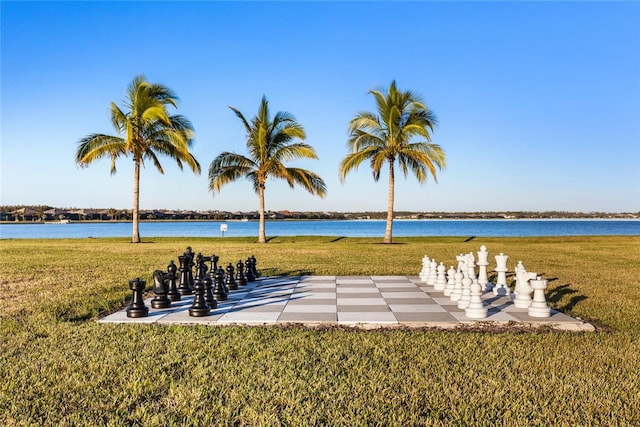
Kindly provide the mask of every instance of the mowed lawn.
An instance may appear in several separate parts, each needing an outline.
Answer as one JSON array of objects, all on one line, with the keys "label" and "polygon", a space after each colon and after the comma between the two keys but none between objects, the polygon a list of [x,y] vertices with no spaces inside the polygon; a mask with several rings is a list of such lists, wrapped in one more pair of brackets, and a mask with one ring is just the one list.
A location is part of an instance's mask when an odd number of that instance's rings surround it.
[{"label": "mowed lawn", "polygon": [[[379,239],[324,237],[274,237],[265,245],[256,244],[254,238],[143,238],[145,243],[133,245],[125,239],[0,240],[0,425],[392,425],[542,425],[640,425],[640,236],[623,237],[483,238],[396,238],[396,245],[381,245]],[[139,277],[152,284],[151,275],[154,269],[163,269],[189,246],[205,255],[216,253],[224,265],[255,255],[263,275],[418,275],[424,254],[453,265],[457,254],[477,250],[484,243],[490,252],[490,261],[499,251],[508,254],[511,271],[518,260],[549,280],[548,299],[553,308],[594,323],[598,332],[569,333],[546,329],[496,328],[446,331],[415,329],[358,330],[346,328],[173,326],[96,324],[97,317],[124,307],[131,295],[127,281]]]}]

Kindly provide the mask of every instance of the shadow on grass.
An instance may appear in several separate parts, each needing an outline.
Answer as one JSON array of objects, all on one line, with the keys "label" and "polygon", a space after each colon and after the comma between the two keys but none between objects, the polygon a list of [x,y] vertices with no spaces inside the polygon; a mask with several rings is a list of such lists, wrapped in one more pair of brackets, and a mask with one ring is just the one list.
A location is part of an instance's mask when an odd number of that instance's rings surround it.
[{"label": "shadow on grass", "polygon": [[463,241],[465,242],[469,242],[475,239],[477,237],[475,236],[471,236],[469,237],[465,240]]},{"label": "shadow on grass", "polygon": [[272,268],[266,268],[260,270],[261,277],[285,276],[305,276],[314,275],[314,272],[307,270],[284,270]]},{"label": "shadow on grass", "polygon": [[[564,284],[550,290],[547,294],[547,301],[555,305],[566,297],[569,299],[564,304],[555,306],[556,309],[563,312],[571,312],[577,304],[589,298],[585,295],[577,294],[579,292],[572,288],[570,284]],[[549,279],[549,281],[556,280],[558,279]]]}]

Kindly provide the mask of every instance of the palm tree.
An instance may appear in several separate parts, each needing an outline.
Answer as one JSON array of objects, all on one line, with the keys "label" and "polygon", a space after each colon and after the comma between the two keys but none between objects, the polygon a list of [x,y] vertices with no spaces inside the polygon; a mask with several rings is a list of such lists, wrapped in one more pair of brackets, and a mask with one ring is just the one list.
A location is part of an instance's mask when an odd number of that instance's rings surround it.
[{"label": "palm tree", "polygon": [[81,139],[78,143],[75,160],[79,166],[86,167],[95,160],[107,157],[111,159],[111,175],[116,172],[116,159],[122,156],[132,156],[134,163],[133,226],[132,243],[139,243],[139,191],[140,167],[144,165],[145,160],[151,161],[160,173],[164,173],[158,158],[159,153],[174,159],[181,171],[185,162],[195,174],[199,174],[201,170],[199,164],[193,155],[188,151],[193,142],[194,130],[190,121],[182,115],[170,115],[166,107],[171,106],[177,108],[177,96],[168,88],[159,84],[148,83],[142,74],[134,78],[128,87],[125,102],[126,112],[124,112],[112,101],[110,109],[112,124],[123,137],[100,134],[91,134]]},{"label": "palm tree", "polygon": [[222,152],[211,162],[209,170],[209,190],[215,195],[223,185],[243,177],[252,182],[254,190],[259,196],[259,243],[266,243],[265,230],[265,216],[264,195],[267,179],[271,177],[286,180],[292,189],[296,183],[312,194],[324,197],[327,188],[321,177],[311,171],[299,168],[285,167],[284,162],[299,159],[318,159],[315,150],[309,145],[303,142],[306,136],[303,128],[290,113],[278,111],[271,120],[267,99],[263,96],[257,115],[249,122],[237,108],[229,107],[243,123],[246,133],[247,156],[229,152]]},{"label": "palm tree", "polygon": [[[339,168],[340,178],[343,183],[347,174],[367,159],[370,163],[374,180],[378,182],[383,164],[388,163],[389,167],[388,201],[386,229],[383,243],[392,243],[392,231],[394,204],[395,162],[397,161],[405,177],[411,171],[421,183],[425,183],[430,172],[437,183],[436,168],[441,169],[446,166],[445,154],[439,145],[431,143],[431,134],[437,122],[434,114],[421,100],[417,95],[409,91],[404,92],[397,89],[396,82],[392,81],[387,94],[374,90],[368,92],[375,97],[378,115],[370,112],[360,112],[349,123],[349,137],[347,145],[350,152],[342,160]],[[420,138],[416,142],[413,138]]]}]

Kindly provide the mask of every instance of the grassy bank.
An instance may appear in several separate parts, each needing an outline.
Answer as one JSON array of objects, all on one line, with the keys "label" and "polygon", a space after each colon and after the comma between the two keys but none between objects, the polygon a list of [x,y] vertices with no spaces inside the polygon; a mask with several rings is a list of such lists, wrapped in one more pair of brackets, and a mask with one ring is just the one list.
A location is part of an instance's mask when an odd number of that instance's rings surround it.
[{"label": "grassy bank", "polygon": [[[253,239],[148,239],[147,243],[132,245],[126,239],[0,240],[0,422],[4,425],[60,424],[145,425],[261,424],[266,425],[408,425],[537,425],[640,424],[640,308],[640,237],[485,238],[466,241],[461,238],[398,238],[398,245],[380,245],[377,239],[314,237],[273,238],[268,245],[256,245]],[[255,255],[264,274],[417,275],[423,254],[453,263],[456,254],[477,250],[484,243],[492,254],[500,252],[510,255],[510,268],[521,259],[527,268],[551,278],[547,295],[552,307],[598,324],[600,332],[575,334],[549,331],[486,333],[467,331],[378,330],[225,327],[221,328],[95,324],[97,316],[122,307],[129,296],[127,281],[138,276],[150,282],[153,269],[163,268],[189,245],[205,254],[216,253],[224,263]]]}]

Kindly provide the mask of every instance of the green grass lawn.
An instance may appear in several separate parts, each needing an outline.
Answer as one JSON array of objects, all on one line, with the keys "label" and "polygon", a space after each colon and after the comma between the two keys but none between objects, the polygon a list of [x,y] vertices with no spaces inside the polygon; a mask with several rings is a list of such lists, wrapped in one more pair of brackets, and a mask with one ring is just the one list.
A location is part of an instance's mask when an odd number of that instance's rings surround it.
[{"label": "green grass lawn", "polygon": [[[154,238],[136,246],[122,239],[0,240],[0,425],[322,425],[640,425],[640,237],[479,238],[396,238],[397,245],[380,245],[378,239],[315,237],[275,237],[266,245],[258,245],[253,238],[224,239]],[[354,330],[346,328],[307,329],[300,327],[220,327],[96,324],[98,316],[122,308],[130,296],[128,280],[139,277],[151,284],[151,273],[163,268],[189,245],[206,255],[216,253],[224,264],[254,254],[264,275],[417,275],[424,254],[452,264],[459,253],[477,250],[484,243],[492,254],[507,253],[511,270],[518,260],[550,280],[547,294],[551,307],[594,323],[599,331],[592,333],[514,330],[496,332],[417,330]]]}]

